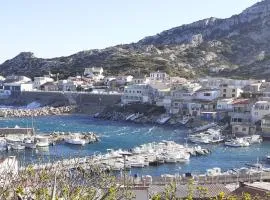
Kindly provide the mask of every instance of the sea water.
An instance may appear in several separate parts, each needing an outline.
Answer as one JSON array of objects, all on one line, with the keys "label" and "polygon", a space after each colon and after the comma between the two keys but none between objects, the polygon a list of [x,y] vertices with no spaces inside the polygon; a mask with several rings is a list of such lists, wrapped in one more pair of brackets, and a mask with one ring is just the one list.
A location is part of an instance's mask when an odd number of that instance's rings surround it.
[{"label": "sea water", "polygon": [[[33,124],[39,134],[51,133],[55,131],[72,132],[96,132],[100,137],[101,141],[83,146],[70,145],[63,143],[51,146],[47,149],[42,149],[2,152],[0,154],[3,158],[9,155],[15,155],[23,163],[27,163],[36,162],[40,160],[48,161],[79,156],[89,156],[94,154],[107,152],[107,149],[118,149],[120,148],[128,150],[142,144],[152,142],[158,142],[164,140],[172,140],[183,145],[186,141],[188,130],[182,127],[177,127],[161,126],[145,124],[137,124],[126,122],[109,121],[97,119],[84,115],[67,115],[65,116],[49,116],[35,117]],[[260,144],[251,145],[250,147],[238,148],[225,147],[224,144],[212,145],[204,145],[203,147],[212,150],[209,155],[197,157],[191,157],[189,163],[183,164],[165,164],[153,167],[151,166],[140,169],[132,169],[130,173],[139,175],[146,174],[157,176],[163,174],[180,174],[188,172],[197,173],[204,173],[208,168],[219,167],[224,171],[234,168],[244,167],[247,163],[256,163],[258,158],[266,167],[270,167],[269,163],[265,160],[265,156],[270,152],[270,142],[267,141]],[[0,120],[0,127],[13,127],[16,125],[23,127],[32,127],[32,118],[4,118]]]}]

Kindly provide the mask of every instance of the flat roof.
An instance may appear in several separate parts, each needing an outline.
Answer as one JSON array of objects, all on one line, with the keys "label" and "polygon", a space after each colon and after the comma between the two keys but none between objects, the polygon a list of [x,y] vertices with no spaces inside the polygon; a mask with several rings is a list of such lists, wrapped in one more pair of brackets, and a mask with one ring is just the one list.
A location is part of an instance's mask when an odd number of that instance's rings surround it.
[{"label": "flat roof", "polygon": [[249,104],[249,99],[237,99],[233,101],[232,104]]}]

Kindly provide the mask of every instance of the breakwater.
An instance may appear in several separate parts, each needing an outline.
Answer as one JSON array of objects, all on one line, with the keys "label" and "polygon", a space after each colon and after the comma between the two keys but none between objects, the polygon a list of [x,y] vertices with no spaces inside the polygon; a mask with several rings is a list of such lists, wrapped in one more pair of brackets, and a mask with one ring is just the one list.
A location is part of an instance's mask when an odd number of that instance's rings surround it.
[{"label": "breakwater", "polygon": [[17,109],[9,108],[4,108],[0,109],[0,115],[3,117],[29,117],[33,116],[34,117],[38,116],[53,115],[59,115],[71,113],[74,108],[75,107],[69,106],[55,107],[51,107],[48,106],[44,107],[33,109],[15,108]]}]

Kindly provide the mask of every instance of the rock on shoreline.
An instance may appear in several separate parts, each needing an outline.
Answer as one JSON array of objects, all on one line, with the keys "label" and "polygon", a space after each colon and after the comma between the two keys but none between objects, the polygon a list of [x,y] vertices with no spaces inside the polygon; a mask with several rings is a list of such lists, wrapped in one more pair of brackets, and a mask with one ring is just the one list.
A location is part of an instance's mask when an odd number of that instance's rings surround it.
[{"label": "rock on shoreline", "polygon": [[55,115],[59,115],[64,114],[71,113],[74,108],[73,106],[52,107],[51,107],[48,106],[44,107],[43,107],[35,109],[26,109],[18,108],[20,109],[12,108],[6,108],[0,109],[0,115],[3,117],[29,117],[34,116],[34,117],[38,116]]}]

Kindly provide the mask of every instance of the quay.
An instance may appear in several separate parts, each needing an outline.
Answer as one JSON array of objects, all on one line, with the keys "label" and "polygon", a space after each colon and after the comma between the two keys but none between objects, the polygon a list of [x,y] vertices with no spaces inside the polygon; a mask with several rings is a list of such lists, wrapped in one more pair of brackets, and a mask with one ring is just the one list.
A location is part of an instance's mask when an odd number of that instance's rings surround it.
[{"label": "quay", "polygon": [[81,132],[77,133],[65,132],[61,132],[57,131],[59,132],[54,132],[49,134],[45,134],[42,136],[48,137],[49,142],[53,145],[59,143],[63,142],[68,136],[75,134],[77,134],[80,139],[82,139],[86,140],[87,143],[98,142],[100,140],[97,134],[93,132]]},{"label": "quay", "polygon": [[15,127],[13,128],[0,128],[0,136],[7,137],[5,136],[12,135],[33,135],[34,133],[34,129],[32,128],[27,128]]},{"label": "quay", "polygon": [[[166,185],[172,182],[174,182],[179,185],[185,185],[189,184],[192,179],[194,184],[202,185],[213,184],[230,184],[242,182],[270,181],[270,171],[259,170],[251,172],[230,174],[225,172],[219,175],[211,175],[201,174],[191,175],[190,173],[170,175],[171,174],[166,174],[159,176],[153,177],[149,175],[145,175],[140,177],[134,176],[123,176],[122,174],[126,172],[121,173],[121,176],[116,179],[120,182],[124,180],[122,179],[125,178],[134,185],[138,186],[161,185]],[[50,169],[64,170],[62,171],[80,168],[87,170],[90,170],[93,166],[97,165],[103,170],[109,170],[102,165],[98,164],[95,159],[93,155],[89,157],[75,158],[58,161],[52,163],[36,164],[31,165],[24,167],[20,167],[19,170],[21,171],[26,170],[29,166],[35,170]]]}]

